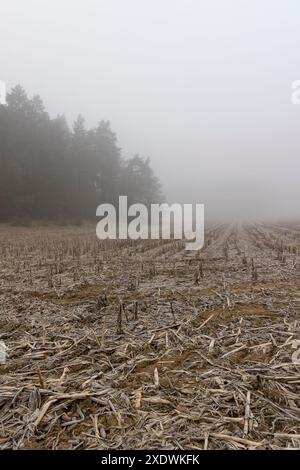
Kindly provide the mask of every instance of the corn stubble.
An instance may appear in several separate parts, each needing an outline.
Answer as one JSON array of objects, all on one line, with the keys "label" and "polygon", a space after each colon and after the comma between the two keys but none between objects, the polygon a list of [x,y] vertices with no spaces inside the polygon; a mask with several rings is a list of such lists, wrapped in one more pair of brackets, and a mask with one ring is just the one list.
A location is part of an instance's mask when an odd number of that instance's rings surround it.
[{"label": "corn stubble", "polygon": [[0,228],[0,338],[7,347],[6,363],[0,365],[0,449],[140,449],[279,449],[300,447],[300,365],[291,361],[300,332],[299,314],[300,308],[300,225],[283,226],[262,224],[238,226],[217,224],[207,227],[204,250],[186,253],[182,241],[97,241],[92,227]]}]

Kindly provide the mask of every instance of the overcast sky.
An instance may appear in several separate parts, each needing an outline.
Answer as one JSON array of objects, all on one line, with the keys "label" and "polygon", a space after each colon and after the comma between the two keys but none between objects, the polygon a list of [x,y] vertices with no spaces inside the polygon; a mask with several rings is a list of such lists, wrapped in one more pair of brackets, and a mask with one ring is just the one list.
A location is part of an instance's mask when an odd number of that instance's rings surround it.
[{"label": "overcast sky", "polygon": [[300,78],[300,0],[33,0],[0,0],[0,79],[5,80],[8,89],[18,83],[22,84],[29,94],[40,94],[52,116],[64,113],[70,123],[81,112],[90,126],[95,126],[100,119],[108,119],[117,135],[124,156],[129,157],[136,153],[149,157],[162,182],[169,201],[205,202],[207,215],[220,214],[263,216],[286,216],[299,214],[300,184],[300,106],[291,105],[291,83]]}]

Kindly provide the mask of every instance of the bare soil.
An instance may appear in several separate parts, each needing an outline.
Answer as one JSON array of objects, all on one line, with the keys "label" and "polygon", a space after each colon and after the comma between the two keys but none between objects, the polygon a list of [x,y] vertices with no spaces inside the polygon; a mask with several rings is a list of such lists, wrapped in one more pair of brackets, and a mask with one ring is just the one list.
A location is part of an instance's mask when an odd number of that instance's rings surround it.
[{"label": "bare soil", "polygon": [[300,224],[286,226],[262,224],[255,225],[211,225],[206,232],[204,249],[199,252],[185,252],[183,241],[97,241],[93,227],[0,227],[0,339],[7,346],[7,360],[0,367],[0,449],[275,449],[300,448]]}]

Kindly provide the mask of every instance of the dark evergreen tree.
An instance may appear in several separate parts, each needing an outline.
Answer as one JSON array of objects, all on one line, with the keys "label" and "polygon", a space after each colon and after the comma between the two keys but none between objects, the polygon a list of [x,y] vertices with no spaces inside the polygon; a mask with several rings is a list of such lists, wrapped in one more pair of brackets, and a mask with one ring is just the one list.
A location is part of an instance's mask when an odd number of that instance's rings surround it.
[{"label": "dark evergreen tree", "polygon": [[47,219],[61,221],[72,221],[94,218],[97,205],[103,202],[116,203],[120,194],[128,195],[129,201],[145,203],[162,201],[161,187],[151,168],[149,160],[136,156],[126,162],[121,156],[121,151],[117,144],[117,139],[108,121],[101,121],[95,129],[87,130],[83,117],[79,115],[70,132],[64,115],[51,120],[39,95],[29,98],[21,85],[16,85],[7,96],[7,105],[0,105],[0,221],[35,219]]}]

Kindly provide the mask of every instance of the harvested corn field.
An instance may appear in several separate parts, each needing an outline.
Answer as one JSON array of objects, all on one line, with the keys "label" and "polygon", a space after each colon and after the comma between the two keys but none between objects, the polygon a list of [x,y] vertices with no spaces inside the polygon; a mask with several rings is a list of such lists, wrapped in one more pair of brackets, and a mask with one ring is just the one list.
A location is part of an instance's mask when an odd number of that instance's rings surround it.
[{"label": "harvested corn field", "polygon": [[7,354],[0,367],[0,449],[275,449],[300,448],[300,225],[213,225],[207,228],[204,249],[199,252],[185,252],[183,241],[98,241],[92,227],[0,227],[0,341]]}]

